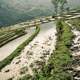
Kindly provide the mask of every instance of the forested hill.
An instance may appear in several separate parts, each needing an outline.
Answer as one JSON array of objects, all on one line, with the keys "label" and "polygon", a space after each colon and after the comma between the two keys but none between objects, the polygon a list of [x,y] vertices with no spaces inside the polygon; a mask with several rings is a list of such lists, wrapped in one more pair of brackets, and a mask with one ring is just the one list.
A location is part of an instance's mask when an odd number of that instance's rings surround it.
[{"label": "forested hill", "polygon": [[[0,27],[1,25],[4,26],[10,24],[14,24],[18,22],[24,21],[30,19],[32,19],[36,17],[42,16],[53,15],[54,13],[53,6],[51,2],[51,0],[0,0]],[[78,5],[80,2],[80,0],[67,0],[70,2],[69,5],[75,7],[73,8],[78,7],[80,7]]]}]

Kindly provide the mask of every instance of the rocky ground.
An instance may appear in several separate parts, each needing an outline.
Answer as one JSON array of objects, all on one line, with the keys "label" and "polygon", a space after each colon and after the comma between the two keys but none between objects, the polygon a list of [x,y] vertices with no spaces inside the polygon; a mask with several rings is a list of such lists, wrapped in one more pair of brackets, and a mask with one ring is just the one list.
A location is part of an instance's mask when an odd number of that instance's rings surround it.
[{"label": "rocky ground", "polygon": [[75,27],[70,24],[68,24],[72,27],[72,31],[75,37],[74,38],[72,42],[72,46],[71,47],[73,60],[72,63],[72,68],[71,66],[72,70],[72,76],[73,74],[72,80],[80,80],[80,31],[75,28]]},{"label": "rocky ground", "polygon": [[73,72],[73,79],[76,80],[80,80],[80,31],[79,31],[75,29],[74,28],[73,32],[75,36],[74,40],[73,41],[71,49],[72,51],[73,60],[72,64]]}]

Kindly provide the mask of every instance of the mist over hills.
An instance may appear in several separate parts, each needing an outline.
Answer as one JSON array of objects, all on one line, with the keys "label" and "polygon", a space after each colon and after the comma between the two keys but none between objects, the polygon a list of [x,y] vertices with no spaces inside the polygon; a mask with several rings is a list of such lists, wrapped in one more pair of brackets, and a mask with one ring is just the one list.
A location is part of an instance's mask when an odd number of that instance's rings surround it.
[{"label": "mist over hills", "polygon": [[[0,3],[0,26],[4,26],[13,24],[23,21],[35,18],[35,17],[44,16],[53,15],[54,13],[54,8],[51,2],[51,0],[1,0]],[[69,1],[69,5],[73,8],[79,7],[80,0],[67,0]]]}]

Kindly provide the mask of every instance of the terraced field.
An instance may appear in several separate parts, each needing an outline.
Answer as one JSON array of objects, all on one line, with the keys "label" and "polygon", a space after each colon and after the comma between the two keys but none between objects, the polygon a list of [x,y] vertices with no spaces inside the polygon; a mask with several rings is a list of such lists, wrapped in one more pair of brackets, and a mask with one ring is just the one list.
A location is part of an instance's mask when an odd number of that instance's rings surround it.
[{"label": "terraced field", "polygon": [[0,37],[0,47],[4,45],[10,41],[15,39],[26,34],[24,27],[23,29],[21,28],[22,29],[17,29],[12,31],[8,31],[3,34],[3,32],[1,32],[2,35]]},{"label": "terraced field", "polygon": [[[22,23],[19,24],[22,25],[22,28],[18,28],[13,30],[2,32],[0,32],[0,46],[1,44],[0,51],[0,79],[3,80],[78,80],[80,79],[79,74],[80,74],[79,55],[80,55],[79,52],[80,44],[79,46],[80,30],[80,16],[79,12],[75,13],[71,13],[62,17],[56,17],[55,19],[51,17],[41,18],[38,20],[31,21],[31,23],[30,24],[26,22]],[[25,27],[26,25],[26,29]],[[69,63],[69,67],[68,65]],[[35,22],[36,21],[38,22]]]},{"label": "terraced field", "polygon": [[[0,48],[0,62],[2,60],[11,54],[18,46],[22,43],[32,34],[33,34],[33,33],[35,29],[34,27],[30,29],[26,29],[25,32],[26,34],[19,37],[18,35],[17,38],[11,37],[13,40],[9,42]],[[5,39],[7,40],[6,37]],[[20,33],[21,33],[21,32],[20,31]],[[9,33],[8,32],[8,34],[9,34]],[[12,36],[12,33],[11,34]],[[19,35],[20,35],[20,34],[19,33]],[[10,39],[10,38],[9,37],[9,39]],[[1,40],[2,40],[2,39],[1,38]],[[2,43],[1,42],[1,44],[2,44]]]}]

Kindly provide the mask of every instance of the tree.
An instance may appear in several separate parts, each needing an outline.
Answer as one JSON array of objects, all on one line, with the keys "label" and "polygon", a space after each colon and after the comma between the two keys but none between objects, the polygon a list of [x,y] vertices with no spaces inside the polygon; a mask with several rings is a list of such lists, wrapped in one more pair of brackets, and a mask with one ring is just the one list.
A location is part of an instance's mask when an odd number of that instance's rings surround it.
[{"label": "tree", "polygon": [[66,0],[60,0],[61,7],[60,5],[61,14],[65,11],[69,12],[69,8],[70,9],[68,5],[68,1]]},{"label": "tree", "polygon": [[60,0],[60,12],[61,10],[60,14],[62,14],[64,10],[65,4],[67,4],[67,0]]},{"label": "tree", "polygon": [[51,0],[51,1],[54,6],[55,13],[57,16],[58,6],[58,0]]},{"label": "tree", "polygon": [[[63,14],[63,12],[65,11],[65,7],[66,5],[64,5],[68,3],[67,0],[51,0],[52,4],[54,5],[54,8],[55,8],[55,12],[57,16],[58,14],[60,15],[60,14]],[[69,6],[67,5],[67,6]],[[69,7],[68,8],[69,8]]]},{"label": "tree", "polygon": [[70,7],[66,7],[66,12],[69,13],[70,9]]}]

